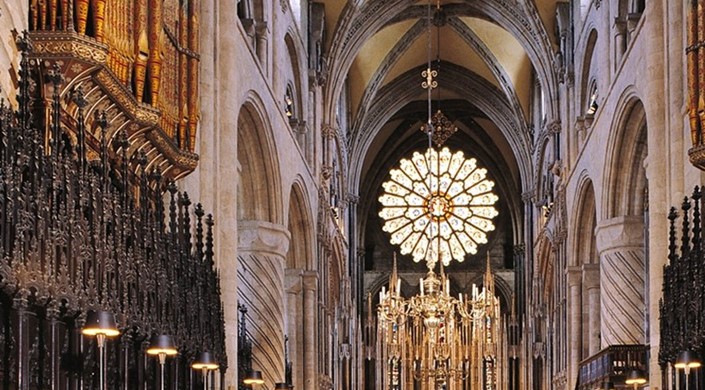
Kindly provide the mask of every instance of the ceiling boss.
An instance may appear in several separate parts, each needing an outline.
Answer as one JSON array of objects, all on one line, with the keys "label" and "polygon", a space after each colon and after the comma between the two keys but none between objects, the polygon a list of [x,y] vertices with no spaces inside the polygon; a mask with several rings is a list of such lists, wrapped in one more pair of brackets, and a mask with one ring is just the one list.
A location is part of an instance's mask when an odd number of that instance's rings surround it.
[{"label": "ceiling boss", "polygon": [[384,193],[379,199],[383,207],[379,216],[385,220],[383,230],[391,234],[391,244],[399,245],[401,254],[412,254],[415,262],[425,261],[430,271],[439,259],[446,267],[452,259],[462,262],[468,253],[476,254],[478,245],[487,243],[487,232],[494,230],[492,219],[499,214],[494,206],[499,199],[492,191],[495,182],[487,179],[487,169],[478,167],[475,158],[466,158],[461,151],[453,153],[446,147],[439,151],[429,147],[425,153],[415,152],[410,160],[402,158],[398,169],[390,170],[390,180],[383,183]]}]

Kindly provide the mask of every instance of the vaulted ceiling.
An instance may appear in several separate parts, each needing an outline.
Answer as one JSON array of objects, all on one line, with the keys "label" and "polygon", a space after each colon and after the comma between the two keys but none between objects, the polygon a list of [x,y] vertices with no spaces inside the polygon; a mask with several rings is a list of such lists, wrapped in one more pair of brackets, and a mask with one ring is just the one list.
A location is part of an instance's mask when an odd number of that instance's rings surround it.
[{"label": "vaulted ceiling", "polygon": [[[439,73],[437,78],[439,86],[432,94],[433,111],[440,108],[460,130],[447,142],[450,146],[478,159],[496,182],[505,216],[502,222],[509,237],[520,234],[522,207],[520,194],[526,190],[532,176],[531,157],[534,141],[530,125],[534,120],[531,108],[535,87],[539,85],[545,96],[547,116],[555,116],[556,107],[551,105],[555,100],[557,82],[553,69],[553,55],[557,46],[554,32],[556,0],[436,0],[428,1],[408,0],[325,0],[329,75],[326,86],[328,118],[337,118],[336,104],[344,92],[351,120],[345,128],[350,158],[350,187],[360,195],[361,228],[365,235],[378,234],[377,199],[389,170],[402,158],[427,146],[426,136],[418,130],[427,119],[427,92],[421,87],[422,73],[430,56]],[[429,12],[436,20],[429,24]]]}]

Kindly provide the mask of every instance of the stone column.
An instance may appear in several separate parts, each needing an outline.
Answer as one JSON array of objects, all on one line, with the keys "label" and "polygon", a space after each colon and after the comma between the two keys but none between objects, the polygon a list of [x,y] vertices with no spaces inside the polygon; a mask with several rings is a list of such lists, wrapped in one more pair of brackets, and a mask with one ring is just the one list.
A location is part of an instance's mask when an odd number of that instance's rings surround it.
[{"label": "stone column", "polygon": [[253,369],[262,371],[265,382],[262,388],[274,388],[274,383],[282,381],[284,375],[284,271],[290,236],[285,226],[263,221],[239,221],[238,270],[239,302],[245,305],[248,311],[247,329],[252,339],[253,351],[252,357]]},{"label": "stone column", "polygon": [[581,359],[581,344],[582,334],[581,330],[582,320],[581,287],[582,271],[579,266],[569,266],[566,271],[567,277],[567,281],[569,292],[569,338],[570,342],[569,357],[569,383],[573,383],[577,380],[578,366]]},{"label": "stone column", "polygon": [[306,271],[303,275],[303,323],[304,335],[303,339],[304,351],[304,388],[308,390],[315,390],[318,388],[317,361],[317,321],[318,307],[317,302],[318,274],[314,271]]},{"label": "stone column", "polygon": [[588,345],[589,355],[592,356],[600,351],[600,333],[601,329],[600,312],[600,268],[599,264],[583,264],[583,285],[587,292],[587,297],[589,310],[588,329]]},{"label": "stone column", "polygon": [[266,78],[269,74],[268,59],[268,35],[269,31],[267,22],[257,22],[255,28],[255,35],[256,39],[255,43],[256,47],[256,53],[263,71]]},{"label": "stone column", "polygon": [[303,369],[304,357],[303,339],[304,335],[303,325],[303,303],[302,294],[303,290],[302,273],[302,269],[286,269],[286,276],[287,308],[287,325],[289,342],[288,343],[289,358],[292,364],[292,376],[293,384],[296,389],[304,389],[304,373]]},{"label": "stone column", "polygon": [[616,70],[620,67],[623,56],[626,50],[626,21],[620,17],[616,17],[614,22],[615,40],[615,57],[614,70]]},{"label": "stone column", "polygon": [[644,280],[645,274],[644,251],[644,225],[642,217],[626,216],[600,221],[596,229],[597,235],[596,244],[600,259],[601,332],[602,338],[601,349],[611,345],[630,344],[644,344]]}]

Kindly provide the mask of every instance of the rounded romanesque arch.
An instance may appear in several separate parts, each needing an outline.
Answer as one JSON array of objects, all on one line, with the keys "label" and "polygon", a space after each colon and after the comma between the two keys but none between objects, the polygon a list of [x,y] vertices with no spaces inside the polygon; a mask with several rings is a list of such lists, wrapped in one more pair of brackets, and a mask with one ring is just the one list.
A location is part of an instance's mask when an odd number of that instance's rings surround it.
[{"label": "rounded romanesque arch", "polygon": [[237,158],[240,168],[240,178],[238,192],[239,198],[243,207],[238,207],[239,219],[246,220],[266,221],[276,223],[282,223],[282,200],[275,194],[281,194],[281,180],[279,174],[279,163],[277,159],[278,154],[274,149],[272,130],[265,120],[263,105],[255,95],[242,106],[238,118],[237,141]]},{"label": "rounded romanesque arch", "polygon": [[247,310],[244,316],[252,345],[252,368],[262,371],[267,387],[271,387],[284,376],[283,366],[285,330],[284,315],[285,310],[284,291],[286,255],[291,241],[289,232],[283,224],[282,192],[278,156],[273,139],[272,129],[266,119],[264,107],[257,95],[251,93],[245,104],[240,109],[237,125],[237,161],[239,165],[238,200],[237,301],[240,306]]},{"label": "rounded romanesque arch", "polygon": [[601,325],[602,347],[619,344],[643,344],[648,336],[647,332],[649,319],[647,314],[648,276],[645,248],[646,227],[644,213],[647,184],[644,162],[647,155],[647,124],[644,106],[630,88],[622,94],[608,144],[607,157],[602,194],[603,198],[602,217],[596,228],[596,246],[600,261],[600,278],[602,327]]},{"label": "rounded romanesque arch", "polygon": [[314,259],[315,237],[316,226],[312,215],[312,211],[304,185],[298,180],[294,182],[291,190],[289,199],[288,222],[288,230],[291,235],[291,242],[287,256],[287,269],[313,270],[315,265],[311,259]]}]

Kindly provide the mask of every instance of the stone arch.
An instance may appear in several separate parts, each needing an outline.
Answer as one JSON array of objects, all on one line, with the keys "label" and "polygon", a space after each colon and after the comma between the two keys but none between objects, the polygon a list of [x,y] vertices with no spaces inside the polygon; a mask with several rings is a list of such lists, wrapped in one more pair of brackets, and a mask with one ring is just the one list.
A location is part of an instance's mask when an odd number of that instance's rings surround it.
[{"label": "stone arch", "polygon": [[303,113],[306,112],[304,105],[303,92],[301,78],[301,68],[299,59],[300,57],[294,40],[291,32],[287,32],[284,38],[285,46],[286,44],[287,56],[291,64],[292,78],[292,84],[294,105],[296,109],[293,116],[297,119],[303,120]]},{"label": "stone arch", "polygon": [[241,168],[238,190],[239,203],[242,207],[238,207],[238,219],[247,220],[265,221],[275,223],[283,223],[281,201],[279,194],[281,194],[281,180],[279,174],[279,164],[273,140],[271,128],[266,121],[262,102],[253,94],[241,108],[238,116],[237,143],[237,159]]},{"label": "stone arch", "polygon": [[573,240],[574,251],[568,272],[573,274],[568,277],[572,280],[570,288],[575,288],[575,294],[571,295],[570,305],[577,305],[581,307],[570,313],[578,313],[579,318],[571,318],[572,327],[580,327],[572,331],[580,335],[572,338],[580,344],[573,347],[578,349],[576,356],[581,360],[593,355],[599,351],[601,343],[600,336],[601,305],[600,294],[600,271],[595,239],[596,217],[595,194],[593,184],[587,173],[582,172],[578,186],[578,199],[575,209]]},{"label": "stone arch", "polygon": [[604,204],[602,212],[604,218],[612,218],[622,216],[634,216],[643,217],[644,195],[647,185],[644,163],[648,151],[647,146],[647,120],[644,105],[630,87],[623,94],[617,106],[618,108],[612,128],[611,135],[608,145],[604,189]]},{"label": "stone arch", "polygon": [[594,54],[598,41],[598,34],[596,29],[592,28],[588,35],[587,41],[585,45],[583,59],[579,73],[580,78],[579,82],[580,92],[578,103],[578,111],[579,115],[585,114],[587,108],[590,103],[591,93],[591,87],[595,86],[596,93],[598,84],[597,80],[598,74],[593,70],[596,68],[593,64]]},{"label": "stone arch", "polygon": [[287,264],[286,268],[291,269],[309,270],[313,269],[315,224],[312,215],[311,208],[306,195],[305,187],[300,180],[296,180],[292,187],[289,199],[288,222],[288,229],[291,235],[291,242],[287,256]]},{"label": "stone arch", "polygon": [[575,251],[571,257],[569,266],[580,266],[584,264],[594,264],[598,262],[595,250],[595,239],[594,235],[596,224],[596,207],[594,187],[591,179],[583,171],[578,186],[578,200],[575,207],[574,225],[576,228],[573,235],[573,239]]},{"label": "stone arch", "polygon": [[[340,20],[336,26],[328,56],[331,60],[325,91],[326,95],[324,111],[324,119],[331,123],[335,121],[336,104],[345,84],[346,75],[355,57],[366,40],[385,26],[405,20],[422,18],[426,13],[426,6],[414,6],[414,2],[407,0],[397,0],[385,2],[366,2],[362,7],[349,2],[342,11]],[[472,16],[482,18],[494,23],[512,33],[525,49],[542,82],[549,104],[548,117],[557,117],[557,78],[553,66],[553,54],[548,34],[543,27],[532,22],[540,17],[535,7],[528,5],[525,9],[529,15],[521,15],[508,3],[489,0],[481,0],[469,3],[445,5],[444,9],[449,17],[458,16]],[[400,12],[400,7],[407,8]]]},{"label": "stone arch", "polygon": [[601,335],[603,348],[614,344],[644,344],[648,336],[649,319],[648,310],[648,269],[645,240],[647,236],[644,211],[647,182],[644,164],[647,154],[647,120],[643,104],[630,86],[622,94],[617,105],[617,111],[608,142],[602,196],[601,219],[597,226],[597,248],[600,258],[600,285],[602,310]]}]

